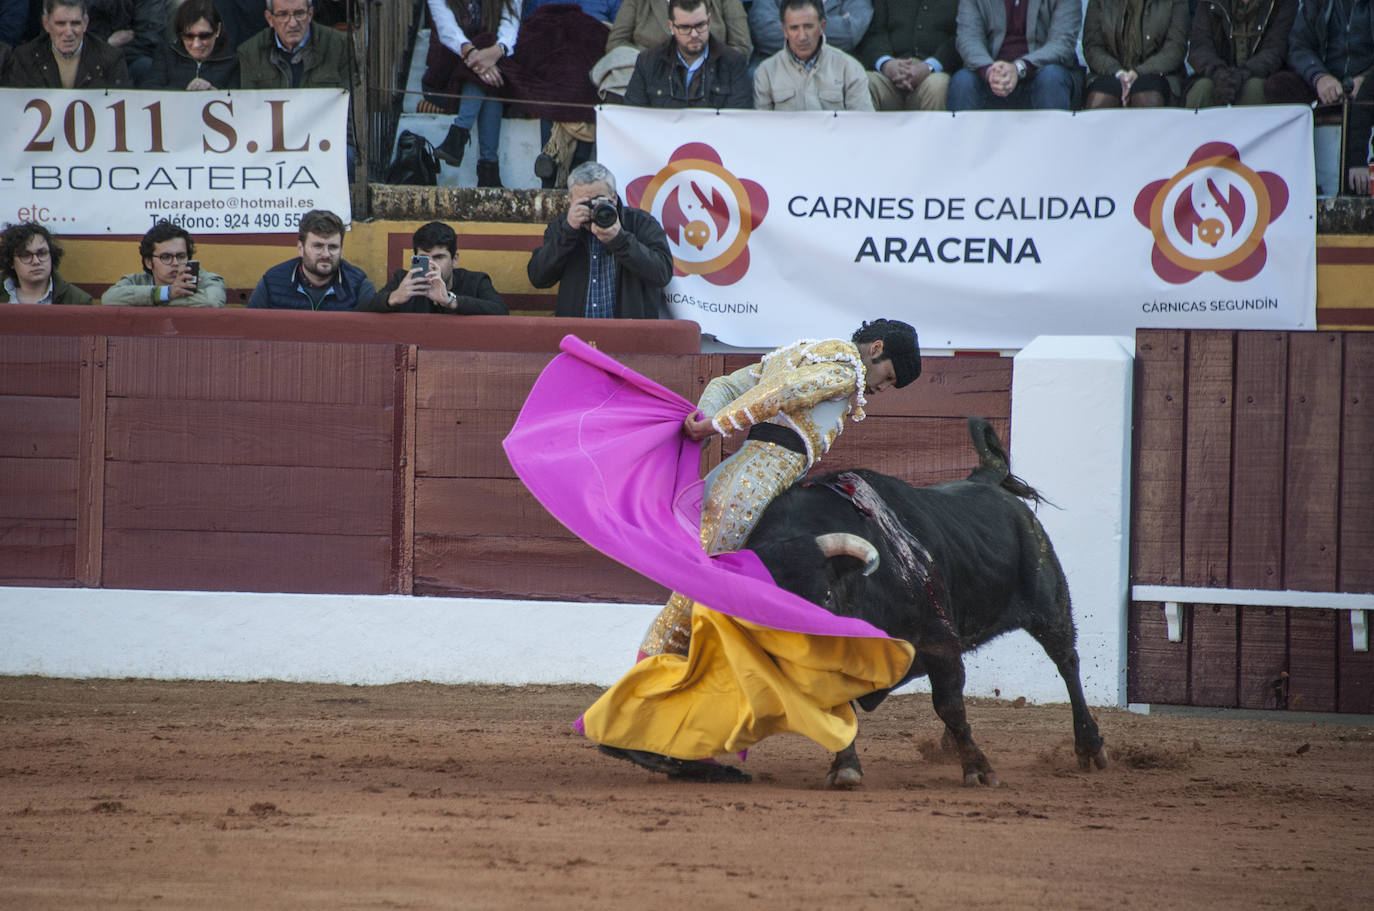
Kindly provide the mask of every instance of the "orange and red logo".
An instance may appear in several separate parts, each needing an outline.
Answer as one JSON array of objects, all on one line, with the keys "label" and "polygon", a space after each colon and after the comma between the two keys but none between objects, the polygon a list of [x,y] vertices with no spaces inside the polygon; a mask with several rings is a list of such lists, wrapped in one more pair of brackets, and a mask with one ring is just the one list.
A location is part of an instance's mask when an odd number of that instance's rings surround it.
[{"label": "orange and red logo", "polygon": [[656,174],[637,177],[626,186],[627,203],[650,213],[665,229],[674,258],[674,274],[680,276],[695,274],[716,285],[730,285],[744,276],[749,266],[748,240],[764,219],[768,206],[767,194],[756,181],[739,178],[724,167],[718,153],[708,145],[694,142],[680,146]]},{"label": "orange and red logo", "polygon": [[1134,203],[1135,218],[1153,234],[1152,267],[1161,279],[1176,284],[1186,283],[1206,271],[1232,281],[1248,280],[1260,272],[1268,258],[1263,233],[1287,206],[1289,194],[1285,180],[1271,172],[1256,172],[1241,162],[1237,148],[1221,141],[1203,144],[1193,153],[1186,167],[1170,178],[1152,181],[1141,190]]}]

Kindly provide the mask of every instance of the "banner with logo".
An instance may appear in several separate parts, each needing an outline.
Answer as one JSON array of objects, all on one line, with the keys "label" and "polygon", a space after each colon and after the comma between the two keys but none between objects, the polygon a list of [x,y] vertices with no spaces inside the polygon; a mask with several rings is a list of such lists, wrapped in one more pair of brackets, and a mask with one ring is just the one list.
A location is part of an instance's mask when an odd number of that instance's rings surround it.
[{"label": "banner with logo", "polygon": [[766,348],[804,336],[848,335],[862,319],[886,315],[912,322],[926,347],[1016,349],[1042,334],[1132,335],[1135,328],[1315,329],[1315,185],[1311,110],[1298,105],[1192,111],[994,112],[931,114],[668,111],[611,106],[598,111],[598,157],[616,176],[626,203],[649,211],[667,231],[676,271],[667,291],[672,316],[696,321],[725,344]]},{"label": "banner with logo", "polygon": [[347,223],[351,218],[346,161],[347,92],[332,89],[214,92],[92,90],[0,89],[0,162],[0,222],[37,221],[59,234],[142,234],[160,219],[175,221],[195,233],[264,233],[294,231],[302,213],[316,208],[334,211]]}]

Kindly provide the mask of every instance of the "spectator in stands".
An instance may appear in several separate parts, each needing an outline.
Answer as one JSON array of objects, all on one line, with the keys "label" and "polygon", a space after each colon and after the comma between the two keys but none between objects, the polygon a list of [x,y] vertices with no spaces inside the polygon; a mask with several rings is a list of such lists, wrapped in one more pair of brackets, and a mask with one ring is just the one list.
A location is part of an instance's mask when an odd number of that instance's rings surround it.
[{"label": "spectator in stands", "polygon": [[1187,61],[1194,74],[1186,87],[1186,105],[1191,108],[1233,104],[1253,105],[1265,103],[1264,83],[1266,79],[1286,67],[1289,38],[1299,5],[1298,0],[1202,0],[1197,6],[1192,23]]},{"label": "spectator in stands", "polygon": [[934,0],[919,3],[915,0],[873,0],[873,16],[856,56],[871,69],[868,78],[875,108],[884,111],[907,110],[945,111],[950,77],[963,66],[956,47],[956,17],[960,0]]},{"label": "spectator in stands", "polygon": [[227,39],[219,13],[213,0],[185,0],[178,9],[173,22],[175,38],[162,44],[157,57],[145,83],[145,87],[195,91],[239,88],[239,66],[237,57]]},{"label": "spectator in stands", "polygon": [[235,48],[240,47],[252,37],[267,27],[263,17],[264,5],[263,0],[215,0],[223,21],[229,45]]},{"label": "spectator in stands", "polygon": [[555,315],[563,317],[658,319],[665,287],[673,275],[673,260],[664,231],[648,212],[622,205],[616,193],[615,177],[602,165],[591,160],[573,169],[568,178],[569,208],[547,226],[542,245],[533,252],[526,269],[533,287],[546,288],[559,283]]},{"label": "spectator in stands", "polygon": [[[874,9],[872,0],[824,0],[822,17],[825,21],[825,45],[836,48],[855,56],[873,17]],[[779,0],[753,0],[748,9],[748,23],[753,45],[751,64],[755,66],[783,49],[786,43]]]},{"label": "spectator in stands", "polygon": [[947,101],[950,111],[995,108],[1071,109],[1079,93],[1081,76],[1076,50],[1083,13],[1079,0],[960,0],[957,18],[956,46],[965,68],[951,75]]},{"label": "spectator in stands", "polygon": [[435,221],[422,226],[414,233],[412,246],[414,255],[428,257],[428,270],[404,269],[395,271],[390,282],[374,295],[367,308],[378,312],[445,313],[465,315],[508,315],[508,310],[486,273],[458,268],[457,234],[449,225]]},{"label": "spectator in stands", "polygon": [[302,215],[298,230],[298,258],[274,266],[265,273],[252,293],[248,306],[254,308],[317,310],[345,310],[366,309],[377,290],[362,270],[342,259],[343,223],[336,214],[323,210],[313,210]]},{"label": "spectator in stands", "polygon": [[143,271],[126,275],[104,293],[102,305],[145,306],[224,307],[226,302],[225,282],[221,276],[189,265],[195,255],[195,244],[189,233],[179,226],[164,220],[154,225],[140,241],[139,250]]},{"label": "spectator in stands", "polygon": [[705,0],[668,0],[668,39],[639,55],[625,95],[625,103],[637,106],[669,108],[700,107],[714,108],[752,108],[752,91],[746,56],[709,34],[711,16]]},{"label": "spectator in stands", "polygon": [[[516,45],[520,20],[520,0],[427,0],[434,26],[423,84],[428,91],[460,96],[456,115],[443,142],[435,150],[440,159],[455,168],[460,166],[474,125],[478,131],[477,186],[482,187],[502,187],[499,171],[499,149],[504,103],[495,97],[506,83],[500,66]],[[452,109],[451,101],[444,99],[440,105]]]},{"label": "spectator in stands", "polygon": [[167,23],[164,0],[89,0],[89,18],[88,33],[105,41],[122,52],[132,81],[142,86],[159,48],[166,39]]},{"label": "spectator in stands", "polygon": [[1291,70],[1282,70],[1266,78],[1265,95],[1271,103],[1318,103],[1325,106],[1346,104],[1344,165],[1347,170],[1346,186],[1361,196],[1369,194],[1369,177],[1366,161],[1374,120],[1374,87],[1369,77],[1374,74],[1374,4],[1369,0],[1302,0],[1290,35],[1288,60]]},{"label": "spectator in stands", "polygon": [[94,302],[89,294],[63,280],[56,270],[64,253],[47,229],[39,223],[7,224],[0,236],[0,303],[78,305],[89,305]]},{"label": "spectator in stands", "polygon": [[[591,76],[603,98],[614,100],[623,100],[639,53],[660,45],[664,35],[664,21],[667,15],[667,0],[623,0],[612,26],[606,45],[606,53],[593,68]],[[707,0],[711,36],[749,58],[752,47],[747,15],[740,0]]]},{"label": "spectator in stands", "polygon": [[86,33],[89,21],[87,0],[43,0],[42,35],[15,49],[11,57],[5,82],[10,87],[39,88],[125,88],[131,85],[123,54],[100,39]]},{"label": "spectator in stands", "polygon": [[1082,45],[1089,72],[1084,107],[1090,109],[1130,107],[1157,107],[1176,104],[1180,98],[1187,43],[1189,9],[1187,0],[1088,0],[1083,26]]},{"label": "spectator in stands", "polygon": [[3,0],[0,4],[0,44],[7,45],[12,48],[24,42],[30,14],[29,8],[31,4],[25,0]]},{"label": "spectator in stands", "polygon": [[764,110],[847,110],[870,111],[874,110],[864,68],[857,60],[838,48],[830,45],[826,37],[827,22],[821,0],[780,0],[780,17],[787,46],[761,63],[754,75],[754,108]]},{"label": "spectator in stands", "polygon": [[273,89],[331,87],[348,89],[350,85],[348,74],[350,52],[346,38],[334,29],[313,26],[314,0],[266,0],[265,20],[269,26],[239,46],[237,51],[241,87],[245,89]]},{"label": "spectator in stands", "polygon": [[620,7],[620,0],[552,0],[524,0],[518,47],[508,64],[507,75],[525,111],[540,118],[541,151],[534,161],[534,172],[546,190],[564,185],[570,168],[594,157],[595,124],[592,106],[601,101],[587,76],[603,53],[610,25]]}]

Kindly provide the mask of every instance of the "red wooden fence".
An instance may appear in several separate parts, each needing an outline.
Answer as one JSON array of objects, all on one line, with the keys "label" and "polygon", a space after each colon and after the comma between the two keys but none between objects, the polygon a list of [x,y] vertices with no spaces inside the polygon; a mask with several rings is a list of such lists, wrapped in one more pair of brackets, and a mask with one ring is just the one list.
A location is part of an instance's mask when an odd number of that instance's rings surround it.
[{"label": "red wooden fence", "polygon": [[[1132,581],[1138,584],[1260,590],[1374,593],[1374,334],[1326,332],[1147,331],[1137,336],[1136,397],[1132,540]],[[1182,613],[1182,642],[1169,642],[1161,602],[1132,602],[1129,619],[1128,695],[1134,702],[1374,713],[1374,653],[1354,651],[1349,611],[1197,603]]]},{"label": "red wooden fence", "polygon": [[[663,589],[585,547],[548,516],[513,476],[500,445],[532,383],[566,332],[575,332],[690,399],[735,360],[701,353],[695,323],[221,311],[13,307],[0,316],[0,583],[162,589],[475,595],[586,600],[657,601]],[[1000,357],[930,358],[918,383],[874,400],[868,421],[847,431],[822,467],[865,465],[923,484],[962,476],[977,463],[963,423],[966,413],[982,413],[1008,434],[1011,361]],[[718,444],[705,455],[707,467],[721,458]]]}]

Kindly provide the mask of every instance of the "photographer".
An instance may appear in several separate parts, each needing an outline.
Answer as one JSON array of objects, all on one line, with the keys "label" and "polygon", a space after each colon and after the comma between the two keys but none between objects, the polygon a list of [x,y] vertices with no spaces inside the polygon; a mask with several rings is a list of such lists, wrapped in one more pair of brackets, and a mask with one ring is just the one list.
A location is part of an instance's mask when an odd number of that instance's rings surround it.
[{"label": "photographer", "polygon": [[664,231],[648,212],[622,205],[616,193],[614,176],[603,166],[591,160],[577,167],[568,175],[569,210],[547,226],[542,245],[532,253],[526,272],[534,288],[547,288],[559,283],[555,316],[564,317],[659,319],[662,291],[673,274],[673,262]]}]

